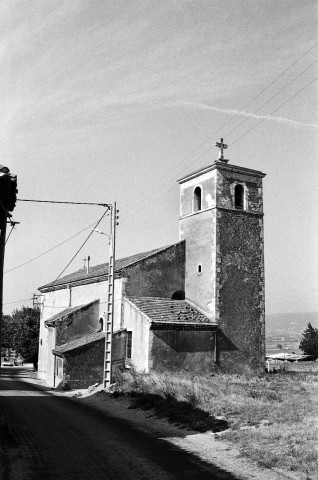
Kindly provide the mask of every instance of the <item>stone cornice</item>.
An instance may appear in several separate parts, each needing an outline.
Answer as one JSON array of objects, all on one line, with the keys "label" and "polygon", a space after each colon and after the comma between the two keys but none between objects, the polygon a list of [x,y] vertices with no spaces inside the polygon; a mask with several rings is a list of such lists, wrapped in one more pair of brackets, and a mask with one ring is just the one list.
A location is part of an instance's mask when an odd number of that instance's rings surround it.
[{"label": "stone cornice", "polygon": [[178,180],[178,183],[181,184],[186,182],[201,175],[214,170],[221,170],[236,173],[240,173],[246,175],[262,178],[267,174],[260,171],[255,170],[244,167],[228,164],[224,162],[220,162],[218,161],[213,164],[191,173],[182,178]]}]

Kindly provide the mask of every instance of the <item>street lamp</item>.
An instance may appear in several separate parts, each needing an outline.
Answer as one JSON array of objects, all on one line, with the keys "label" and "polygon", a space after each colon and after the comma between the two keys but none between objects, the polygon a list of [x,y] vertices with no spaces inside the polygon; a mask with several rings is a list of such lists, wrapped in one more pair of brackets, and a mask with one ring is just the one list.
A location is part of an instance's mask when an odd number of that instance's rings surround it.
[{"label": "street lamp", "polygon": [[92,231],[94,231],[100,234],[108,236],[110,239],[110,235],[104,232],[103,232],[100,230],[96,228]]}]

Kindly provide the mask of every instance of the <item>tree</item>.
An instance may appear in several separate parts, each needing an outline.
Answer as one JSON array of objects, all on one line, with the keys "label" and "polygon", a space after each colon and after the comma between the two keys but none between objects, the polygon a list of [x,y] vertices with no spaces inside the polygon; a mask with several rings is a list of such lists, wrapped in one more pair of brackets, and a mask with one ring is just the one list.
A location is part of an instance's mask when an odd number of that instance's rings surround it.
[{"label": "tree", "polygon": [[11,348],[13,348],[12,345],[12,340],[15,330],[15,323],[13,319],[10,315],[4,315],[2,319],[2,350],[7,350]]},{"label": "tree", "polygon": [[37,366],[40,319],[40,311],[38,307],[23,307],[20,309],[16,309],[11,316],[5,316],[2,327],[3,327],[3,346],[6,348],[12,348],[26,360],[34,363],[35,367]]},{"label": "tree", "polygon": [[318,329],[313,327],[312,327],[311,323],[308,323],[307,327],[304,332],[303,332],[301,341],[299,347],[306,355],[311,355],[314,359],[315,361],[318,357]]}]

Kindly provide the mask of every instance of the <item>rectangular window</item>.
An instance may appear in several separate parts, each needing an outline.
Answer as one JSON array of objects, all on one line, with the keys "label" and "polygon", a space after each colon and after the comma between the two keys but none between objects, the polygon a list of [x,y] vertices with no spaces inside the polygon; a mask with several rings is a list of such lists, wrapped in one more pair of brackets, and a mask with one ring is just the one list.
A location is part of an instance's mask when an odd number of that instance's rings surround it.
[{"label": "rectangular window", "polygon": [[132,332],[130,331],[131,332],[127,332],[126,353],[126,358],[131,359],[132,349]]},{"label": "rectangular window", "polygon": [[63,359],[59,358],[57,358],[57,376],[59,380],[63,380]]}]

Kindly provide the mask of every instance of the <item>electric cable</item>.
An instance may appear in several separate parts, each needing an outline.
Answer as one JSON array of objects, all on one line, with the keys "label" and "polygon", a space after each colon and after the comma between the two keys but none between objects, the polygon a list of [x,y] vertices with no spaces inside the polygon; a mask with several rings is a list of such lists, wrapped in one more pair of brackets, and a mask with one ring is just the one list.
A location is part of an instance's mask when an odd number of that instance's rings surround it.
[{"label": "electric cable", "polygon": [[253,126],[243,134],[232,142],[230,145],[232,145],[238,141],[245,136],[255,128],[261,123],[264,121],[271,115],[287,104],[291,100],[294,98],[306,88],[311,85],[316,81],[318,80],[318,76],[311,81],[302,88],[286,101],[284,102],[278,107],[270,112],[266,117],[262,119]]},{"label": "electric cable", "polygon": [[46,200],[26,199],[22,199],[18,198],[17,201],[24,202],[44,203],[57,204],[62,204],[81,205],[90,205],[101,206],[110,208],[111,206],[111,204],[102,203],[84,202],[80,202],[62,201]]},{"label": "electric cable", "polygon": [[245,119],[226,134],[227,136],[234,132],[236,130],[242,125],[255,115],[256,113],[284,90],[304,73],[316,63],[318,62],[318,59],[317,59],[313,62],[295,77],[275,94],[271,97],[264,103],[254,111],[246,118]]},{"label": "electric cable", "polygon": [[[271,115],[288,103],[306,88],[316,81],[318,77],[315,77],[314,79],[299,90],[287,100],[273,110],[262,119],[258,122],[246,132],[236,139],[230,144],[228,145],[232,145],[248,134],[251,131],[264,121]],[[167,193],[174,188],[174,185],[172,186],[150,202],[148,202],[146,206],[151,205],[162,197],[162,195]],[[188,168],[195,163],[205,154],[213,148],[215,146],[211,146],[208,150],[204,152],[200,155],[190,164]],[[140,209],[136,210],[130,211],[130,213],[136,213],[141,210]],[[217,158],[216,156],[215,159]]]},{"label": "electric cable", "polygon": [[318,44],[318,42],[317,42],[313,45],[299,57],[290,65],[288,67],[272,80],[272,82],[265,87],[261,92],[251,99],[248,103],[243,106],[239,112],[238,112],[220,127],[219,128],[215,133],[216,133],[225,126],[229,123],[241,113],[257,99],[266,91],[280,78],[296,64],[308,53],[315,48]]},{"label": "electric cable", "polygon": [[94,223],[86,227],[70,237],[58,244],[53,247],[30,259],[25,262],[14,267],[4,272],[4,274],[8,273],[17,269],[36,260],[41,257],[59,247],[71,240],[73,239],[96,224],[96,222],[94,222]]},{"label": "electric cable", "polygon": [[11,229],[9,233],[5,242],[5,246],[6,245],[14,228],[15,228],[15,227],[14,223],[13,226],[11,223]]},{"label": "electric cable", "polygon": [[51,282],[50,285],[53,285],[61,276],[66,270],[73,261],[78,254],[87,242],[93,233],[95,228],[98,226],[106,215],[109,209],[108,207],[107,209],[103,214],[95,225],[94,228],[89,234],[85,240],[66,266],[54,281]]},{"label": "electric cable", "polygon": [[[265,92],[278,80],[303,58],[303,57],[317,46],[318,41],[307,50],[301,55],[290,65],[278,75],[260,92],[255,96],[246,104],[242,107],[240,111],[236,113],[215,131],[188,154],[184,157],[175,165],[162,176],[158,179],[157,183],[159,188],[159,183],[163,180],[173,171],[182,164],[189,158],[202,146],[213,138],[214,135],[227,125],[250,105]],[[276,96],[285,88],[315,63],[318,61],[316,60],[308,67],[304,70],[296,77],[284,87],[276,94],[269,99],[263,106],[265,106],[270,100]],[[198,156],[189,166],[189,167],[195,163],[204,155],[210,151],[214,147],[210,147],[210,148]],[[131,207],[139,206],[141,202],[140,202]],[[228,135],[233,132],[237,128],[234,128]],[[249,117],[241,123],[243,123],[251,117]],[[258,111],[257,109],[251,116]],[[131,213],[130,209],[127,213]]]},{"label": "electric cable", "polygon": [[25,299],[17,301],[4,303],[3,305],[7,305],[21,303],[25,301],[29,301],[34,299],[32,298],[28,298],[26,299]]},{"label": "electric cable", "polygon": [[[281,108],[308,86],[315,81],[318,77],[316,77],[313,81],[306,85],[300,90],[297,92],[285,102],[275,109],[269,113],[255,125],[240,137],[228,145],[233,145],[239,138],[243,138],[246,134],[252,130],[258,125],[267,119],[271,115],[277,111]],[[257,111],[268,103],[273,98],[279,93],[286,88],[297,78],[315,63],[317,64],[318,60],[315,60],[314,62],[291,81],[276,94],[255,111],[250,116],[229,132],[226,134],[228,135],[232,133],[240,126],[252,117]],[[203,156],[214,148],[214,145],[213,145],[197,157],[194,160],[188,167],[189,168],[199,160]],[[216,155],[213,159],[217,159]]]},{"label": "electric cable", "polygon": [[[266,102],[259,107],[253,112],[243,121],[232,129],[232,130],[226,134],[229,135],[232,133],[240,126],[251,118],[253,118],[253,115],[259,111],[263,107],[266,105],[274,98],[285,89],[293,82],[301,76],[305,72],[316,63],[318,62],[318,59],[313,62],[303,70],[276,93],[269,98]],[[312,47],[303,55],[295,62],[277,77],[273,81],[269,86],[271,85],[296,63],[301,58],[318,44],[318,42]],[[211,150],[215,146],[213,145],[197,157],[195,159],[191,164],[189,164],[188,168],[198,161],[199,159]],[[264,92],[267,88],[267,87],[250,102],[241,109],[235,116],[244,111],[245,107],[249,105]],[[274,112],[270,112],[262,121],[266,119],[270,115]],[[225,126],[231,120],[235,117],[233,117],[222,126]],[[215,159],[218,157],[216,155]],[[218,129],[215,133],[219,130]]]}]

